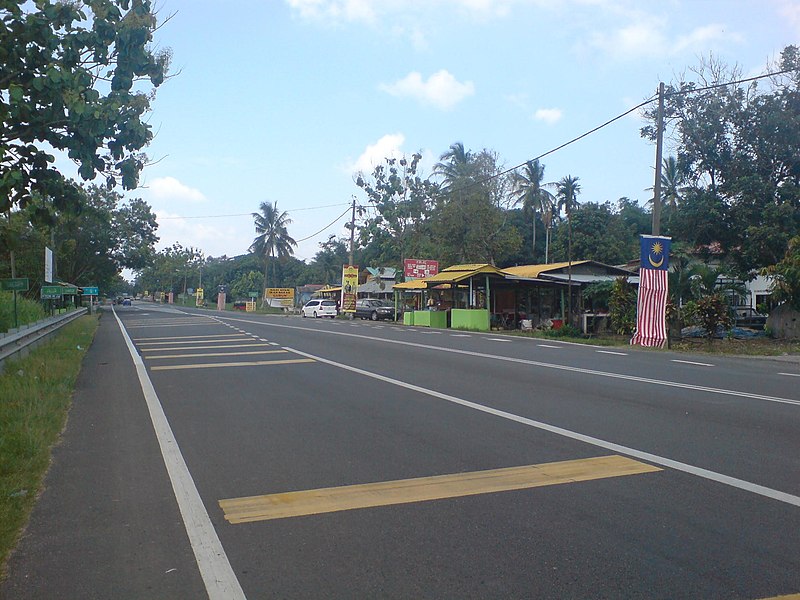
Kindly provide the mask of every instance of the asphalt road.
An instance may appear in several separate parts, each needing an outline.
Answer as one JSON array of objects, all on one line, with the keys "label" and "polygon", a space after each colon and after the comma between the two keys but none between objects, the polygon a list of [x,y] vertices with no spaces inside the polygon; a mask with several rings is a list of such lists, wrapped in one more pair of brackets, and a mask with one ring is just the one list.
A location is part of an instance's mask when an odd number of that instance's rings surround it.
[{"label": "asphalt road", "polygon": [[800,592],[800,365],[792,362],[685,355],[401,326],[386,323],[256,316],[137,304],[103,316],[95,343],[87,355],[68,425],[29,528],[12,560],[0,596],[11,598],[768,598]]}]

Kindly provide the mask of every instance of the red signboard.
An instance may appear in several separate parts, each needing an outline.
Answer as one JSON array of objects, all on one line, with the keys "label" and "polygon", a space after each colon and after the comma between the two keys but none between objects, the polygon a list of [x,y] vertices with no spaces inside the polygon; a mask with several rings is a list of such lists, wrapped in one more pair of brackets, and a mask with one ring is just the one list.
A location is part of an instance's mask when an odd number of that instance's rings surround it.
[{"label": "red signboard", "polygon": [[438,261],[413,259],[404,259],[404,274],[406,279],[414,279],[430,277],[439,273]]}]

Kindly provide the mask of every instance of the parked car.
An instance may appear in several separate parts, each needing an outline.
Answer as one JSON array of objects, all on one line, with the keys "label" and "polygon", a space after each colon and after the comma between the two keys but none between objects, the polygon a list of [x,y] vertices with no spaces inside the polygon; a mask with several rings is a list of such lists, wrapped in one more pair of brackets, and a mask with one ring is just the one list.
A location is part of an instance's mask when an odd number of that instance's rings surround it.
[{"label": "parked car", "polygon": [[301,316],[317,318],[326,317],[335,318],[337,315],[337,306],[335,300],[312,299],[305,304],[301,310]]},{"label": "parked car", "polygon": [[355,316],[364,319],[369,319],[375,321],[384,319],[395,320],[395,309],[393,304],[388,301],[377,299],[359,299],[356,303]]},{"label": "parked car", "polygon": [[121,303],[123,307],[124,306],[131,306],[132,302],[131,298],[130,297],[126,297],[124,298],[123,298]]}]

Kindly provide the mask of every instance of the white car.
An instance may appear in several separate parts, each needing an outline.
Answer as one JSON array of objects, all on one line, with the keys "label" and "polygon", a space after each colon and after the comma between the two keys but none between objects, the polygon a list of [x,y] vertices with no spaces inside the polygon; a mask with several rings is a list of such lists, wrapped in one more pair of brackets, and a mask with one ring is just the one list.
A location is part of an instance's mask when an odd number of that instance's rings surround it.
[{"label": "white car", "polygon": [[303,318],[308,317],[318,318],[323,317],[329,317],[333,319],[337,316],[337,309],[335,301],[331,300],[312,299],[305,304],[301,310],[301,314]]}]

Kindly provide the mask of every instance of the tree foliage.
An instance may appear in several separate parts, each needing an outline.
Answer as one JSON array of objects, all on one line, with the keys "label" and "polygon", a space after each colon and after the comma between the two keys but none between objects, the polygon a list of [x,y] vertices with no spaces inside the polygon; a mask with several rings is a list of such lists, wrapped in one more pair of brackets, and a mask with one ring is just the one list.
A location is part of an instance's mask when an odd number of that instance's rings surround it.
[{"label": "tree foliage", "polygon": [[62,151],[78,164],[80,176],[87,181],[103,175],[109,188],[119,184],[128,190],[136,187],[139,174],[148,159],[140,152],[152,139],[151,127],[144,119],[156,88],[162,84],[168,72],[170,53],[166,50],[156,52],[150,47],[157,19],[149,0],[97,0],[81,2],[7,0],[2,3],[0,33],[0,212],[27,204],[35,194],[53,199],[60,211],[79,200],[79,190],[52,167],[51,148]]},{"label": "tree foliage", "polygon": [[784,302],[790,305],[796,310],[800,310],[800,235],[790,241],[788,249],[783,259],[776,264],[767,267],[762,270],[762,274],[770,277],[772,281],[771,292],[774,300],[779,303]]}]

